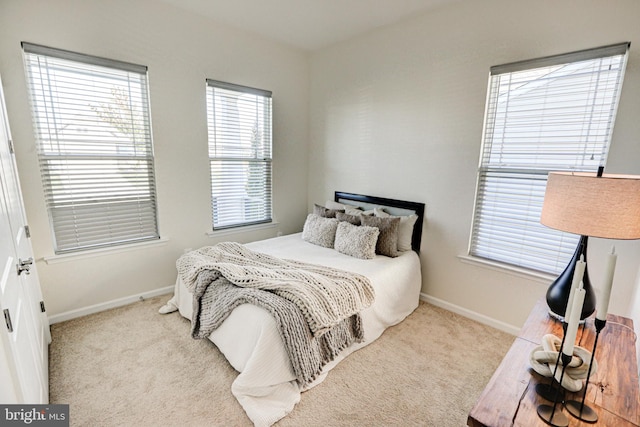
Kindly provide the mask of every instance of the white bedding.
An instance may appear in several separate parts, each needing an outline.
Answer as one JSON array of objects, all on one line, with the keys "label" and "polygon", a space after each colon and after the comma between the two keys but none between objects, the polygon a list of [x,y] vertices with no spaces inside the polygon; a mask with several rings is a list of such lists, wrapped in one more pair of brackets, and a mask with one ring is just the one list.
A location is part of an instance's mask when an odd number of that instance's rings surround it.
[{"label": "white bedding", "polygon": [[[235,308],[223,324],[208,337],[220,350],[239,374],[232,385],[232,392],[256,426],[269,426],[288,414],[299,400],[301,391],[295,379],[287,353],[274,320],[266,310],[255,305],[245,304]],[[379,255],[374,260],[363,260],[344,255],[334,250],[314,245],[304,241],[300,233],[246,244],[250,249],[280,257],[329,266],[362,274],[369,278],[376,293],[375,303],[361,313],[366,337],[364,342],[353,345],[344,351],[331,363],[325,367],[322,374],[309,388],[321,383],[329,370],[347,355],[377,339],[387,327],[399,323],[418,306],[421,283],[421,273],[419,257],[414,251],[409,251],[394,259]],[[177,308],[182,316],[191,319],[192,309],[192,296],[178,278],[175,288],[175,294],[167,305]]]}]

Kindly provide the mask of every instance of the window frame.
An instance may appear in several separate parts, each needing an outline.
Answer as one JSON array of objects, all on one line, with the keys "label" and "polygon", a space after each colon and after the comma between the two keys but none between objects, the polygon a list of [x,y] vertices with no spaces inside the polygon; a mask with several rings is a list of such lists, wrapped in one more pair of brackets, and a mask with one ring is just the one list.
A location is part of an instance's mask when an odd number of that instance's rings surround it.
[{"label": "window frame", "polygon": [[[490,72],[483,125],[482,143],[477,174],[475,201],[468,250],[469,257],[545,274],[558,274],[565,268],[578,243],[579,236],[550,229],[539,224],[539,211],[541,211],[548,172],[559,170],[596,172],[599,166],[605,166],[616,116],[630,43],[626,42],[602,47],[523,61],[491,67]],[[556,164],[550,160],[532,162],[525,167],[519,166],[516,160],[505,160],[504,165],[494,159],[502,148],[495,149],[494,144],[508,147],[506,153],[513,155],[516,142],[509,142],[509,138],[515,139],[513,128],[517,128],[516,118],[508,116],[508,107],[498,111],[498,105],[500,78],[529,72],[542,71],[546,68],[587,63],[582,61],[600,60],[619,57],[619,68],[610,102],[607,134],[597,147],[602,147],[599,161],[590,166],[577,165],[578,160],[574,159]],[[521,202],[516,200],[512,206],[505,203],[509,196],[517,197],[517,191],[530,194],[521,196],[527,199],[526,215],[532,218],[523,219],[512,228],[500,220],[498,212],[506,212]],[[510,238],[507,234],[510,228],[519,232],[513,247],[521,245],[517,250],[506,250],[510,245],[499,246]],[[549,138],[541,135],[536,147],[543,150]],[[503,122],[499,122],[495,115],[504,111]],[[509,128],[509,123],[514,127],[508,130],[513,136],[506,137],[507,132],[499,133]],[[502,94],[509,94],[519,89],[510,88]],[[542,80],[533,78],[524,82],[529,83]],[[523,187],[519,188],[518,180],[522,180]],[[548,111],[545,105],[539,112]],[[542,239],[534,245],[533,239]],[[597,73],[607,73],[604,68]],[[501,185],[504,189],[496,190]],[[514,150],[510,154],[508,148]],[[530,226],[532,230],[524,230]]]},{"label": "window frame", "polygon": [[[40,170],[55,255],[71,254],[160,240],[158,216],[148,77],[148,68],[141,65],[28,43],[22,42],[24,65]],[[70,129],[73,122],[84,123],[86,136],[80,137],[78,132],[65,135],[62,125]],[[108,119],[109,108],[119,114],[120,119]],[[110,97],[100,93],[100,89],[111,89]],[[118,94],[123,96],[118,102]]]},{"label": "window frame", "polygon": [[[211,227],[213,232],[257,225],[273,223],[273,190],[272,186],[273,166],[273,137],[272,133],[273,121],[272,92],[267,90],[211,79],[206,79],[206,95],[209,165],[210,163]],[[214,171],[215,167],[229,167],[233,164],[241,167],[244,163],[248,169],[252,166],[259,166],[257,171],[261,186],[261,194],[258,199],[262,198],[262,208],[255,208],[256,213],[264,212],[255,219],[248,219],[245,211],[235,219],[220,220],[227,214],[222,213],[217,202],[221,196],[216,191],[225,183],[230,181]],[[240,142],[241,137],[237,135],[238,143],[233,149],[226,136],[217,137],[216,122],[217,114],[216,101],[221,102],[221,97],[228,98],[225,92],[239,97],[246,96],[255,96],[255,102],[262,101],[264,110],[260,112],[259,106],[251,113],[262,114],[261,119],[256,119],[255,126],[262,142],[258,144],[258,149],[252,146],[253,156],[246,154],[246,139]],[[233,130],[239,135],[248,131],[246,127],[238,126]],[[227,200],[243,198],[236,192],[227,195]],[[239,182],[233,179],[232,184],[238,186]],[[227,118],[225,110],[220,116]],[[243,178],[249,179],[248,175],[242,174]],[[235,155],[224,154],[229,151]],[[255,211],[249,210],[249,215]],[[238,122],[243,121],[238,118]]]}]

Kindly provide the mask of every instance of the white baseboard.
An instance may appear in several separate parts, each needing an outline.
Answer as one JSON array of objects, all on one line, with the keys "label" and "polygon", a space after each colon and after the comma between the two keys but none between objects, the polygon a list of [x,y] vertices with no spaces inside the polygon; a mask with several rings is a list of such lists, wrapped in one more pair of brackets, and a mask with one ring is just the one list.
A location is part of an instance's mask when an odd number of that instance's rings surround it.
[{"label": "white baseboard", "polygon": [[[58,323],[80,317],[133,303],[140,300],[171,293],[176,286],[172,285],[166,287],[109,301],[74,310],[69,311],[48,317],[50,324]],[[520,328],[467,309],[421,292],[420,299],[434,305],[508,333],[517,337]]]},{"label": "white baseboard", "polygon": [[492,327],[515,336],[517,336],[520,330],[520,328],[492,318],[487,316],[470,310],[437,298],[428,295],[424,293],[420,293],[420,299],[431,304],[471,319]]},{"label": "white baseboard", "polygon": [[114,308],[130,304],[142,300],[165,294],[171,293],[174,289],[175,285],[165,287],[125,297],[86,307],[69,311],[54,315],[48,317],[50,324],[53,324],[92,314]]}]

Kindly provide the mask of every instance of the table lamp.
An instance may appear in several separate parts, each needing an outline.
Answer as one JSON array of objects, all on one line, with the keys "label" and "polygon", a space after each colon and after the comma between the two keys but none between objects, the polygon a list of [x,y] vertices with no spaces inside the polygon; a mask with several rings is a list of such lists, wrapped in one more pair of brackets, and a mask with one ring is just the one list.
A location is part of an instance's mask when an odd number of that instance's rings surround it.
[{"label": "table lamp", "polygon": [[[568,323],[563,339],[563,348],[558,357],[562,356],[562,376],[572,356],[578,319],[585,319],[596,310],[595,296],[587,275],[586,264],[587,237],[615,239],[640,239],[640,176],[604,174],[601,166],[596,174],[590,173],[550,172],[548,178],[540,223],[549,227],[581,236],[577,249],[564,271],[549,287],[546,297],[550,313]],[[607,267],[595,321],[596,335],[581,402],[573,400],[565,402],[568,411],[576,418],[591,423],[597,422],[597,413],[585,403],[586,393],[599,335],[605,325],[616,259],[615,248],[608,257]],[[553,406],[543,405],[538,406],[538,414],[546,423],[556,427],[563,427],[569,424],[566,415],[556,411],[560,390],[558,386]],[[571,302],[572,289],[582,276],[582,287],[578,287],[580,298]]]},{"label": "table lamp", "polygon": [[[566,311],[575,267],[581,255],[587,260],[587,245],[588,237],[595,237],[613,239],[640,239],[640,176],[604,174],[602,166],[597,173],[567,172],[549,172],[540,222],[545,226],[581,236],[576,251],[563,272],[548,288],[546,298],[550,314],[562,319]],[[584,319],[593,313],[596,307],[595,295],[585,266],[583,281],[585,292],[585,299],[580,319]]]}]

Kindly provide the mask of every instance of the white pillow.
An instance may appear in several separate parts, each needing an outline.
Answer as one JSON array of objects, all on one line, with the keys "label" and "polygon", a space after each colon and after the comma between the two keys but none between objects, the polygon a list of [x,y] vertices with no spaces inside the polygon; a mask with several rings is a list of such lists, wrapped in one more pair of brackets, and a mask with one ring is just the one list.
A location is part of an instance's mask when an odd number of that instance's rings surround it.
[{"label": "white pillow", "polygon": [[376,207],[375,209],[374,207],[374,215],[378,217],[385,218],[391,217],[392,216],[383,210],[385,209]]},{"label": "white pillow", "polygon": [[321,217],[315,214],[309,214],[303,227],[302,238],[304,240],[317,245],[329,248],[333,248],[337,229],[339,221],[335,218],[327,218]]},{"label": "white pillow", "polygon": [[338,224],[335,239],[335,249],[339,252],[354,257],[365,259],[371,259],[375,258],[376,252],[376,244],[380,230],[376,227],[364,226],[357,226],[344,221]]},{"label": "white pillow", "polygon": [[[415,213],[407,216],[400,216],[400,222],[398,232],[398,251],[402,252],[411,250],[412,239],[414,226],[418,217]],[[374,208],[374,215],[381,218],[394,217],[380,208]]]}]

